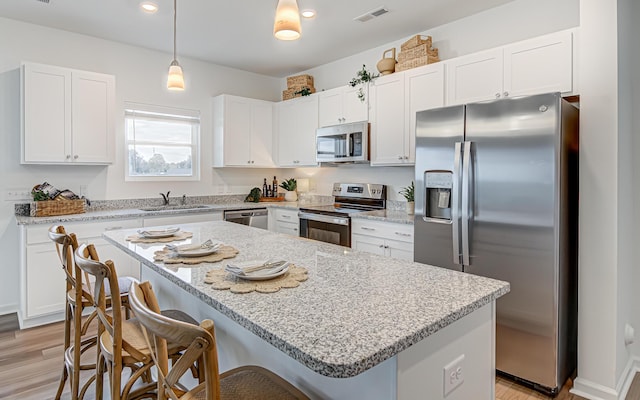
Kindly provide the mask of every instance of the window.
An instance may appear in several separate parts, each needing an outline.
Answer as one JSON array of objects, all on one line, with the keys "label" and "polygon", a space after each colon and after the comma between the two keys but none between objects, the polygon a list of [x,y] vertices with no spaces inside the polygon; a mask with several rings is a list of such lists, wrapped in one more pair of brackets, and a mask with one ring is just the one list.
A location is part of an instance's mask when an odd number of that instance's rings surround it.
[{"label": "window", "polygon": [[125,105],[125,128],[127,152],[126,180],[199,180],[199,135],[200,119],[198,111],[167,108],[163,107],[129,103]]}]

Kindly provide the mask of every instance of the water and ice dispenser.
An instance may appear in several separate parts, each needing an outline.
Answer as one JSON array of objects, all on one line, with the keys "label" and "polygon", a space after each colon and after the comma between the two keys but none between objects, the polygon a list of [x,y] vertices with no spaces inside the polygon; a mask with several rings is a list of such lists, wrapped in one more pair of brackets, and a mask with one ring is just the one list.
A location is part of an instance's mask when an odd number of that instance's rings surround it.
[{"label": "water and ice dispenser", "polygon": [[425,172],[425,218],[430,218],[444,222],[451,221],[452,216],[451,209],[452,201],[453,175],[452,171],[434,170]]}]

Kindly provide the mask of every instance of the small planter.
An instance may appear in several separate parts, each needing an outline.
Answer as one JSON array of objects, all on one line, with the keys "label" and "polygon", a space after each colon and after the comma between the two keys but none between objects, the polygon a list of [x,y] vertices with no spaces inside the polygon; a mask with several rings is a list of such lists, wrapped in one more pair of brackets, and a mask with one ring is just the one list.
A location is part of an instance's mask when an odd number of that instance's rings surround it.
[{"label": "small planter", "polygon": [[286,191],[284,197],[285,201],[291,202],[296,201],[297,201],[298,198],[297,193],[296,191]]},{"label": "small planter", "polygon": [[411,201],[406,203],[406,213],[409,215],[413,215],[415,212],[415,202],[413,201]]}]

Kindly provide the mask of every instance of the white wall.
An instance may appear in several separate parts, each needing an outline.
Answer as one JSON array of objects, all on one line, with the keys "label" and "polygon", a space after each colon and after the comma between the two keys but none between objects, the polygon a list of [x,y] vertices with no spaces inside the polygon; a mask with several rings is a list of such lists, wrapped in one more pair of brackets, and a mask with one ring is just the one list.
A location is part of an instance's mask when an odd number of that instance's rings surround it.
[{"label": "white wall", "polygon": [[626,377],[631,376],[626,368],[631,360],[631,351],[624,344],[624,327],[627,322],[637,323],[638,302],[634,303],[634,288],[638,281],[634,273],[634,237],[637,237],[637,216],[633,211],[638,188],[635,182],[633,151],[634,142],[633,101],[634,91],[629,82],[632,75],[639,75],[630,64],[632,57],[638,57],[628,53],[637,37],[632,32],[631,0],[581,0],[580,7],[581,36],[580,41],[581,136],[580,151],[580,210],[579,319],[578,376],[574,383],[576,392],[589,398],[620,399]]},{"label": "white wall", "polygon": [[[234,189],[223,171],[210,169],[211,161],[211,122],[210,97],[222,93],[227,93],[269,100],[277,100],[280,80],[180,57],[185,73],[187,90],[180,93],[170,92],[165,89],[166,76],[171,55],[26,23],[0,18],[0,175],[0,252],[3,256],[3,277],[0,281],[0,314],[15,310],[18,299],[18,233],[13,216],[13,203],[3,200],[7,189],[29,189],[35,184],[47,181],[58,187],[78,191],[81,185],[88,185],[88,198],[101,199],[114,199],[158,196],[158,192],[170,190],[176,194],[201,195]],[[19,164],[20,134],[19,105],[19,69],[21,61],[29,61],[113,74],[116,78],[116,162],[110,167],[90,166],[40,166]],[[201,182],[161,183],[124,181],[124,136],[123,101],[129,101],[201,110],[202,178]],[[242,184],[249,184],[248,179],[233,179]],[[263,180],[256,178],[255,187]]]},{"label": "white wall", "polygon": [[[516,0],[500,6],[420,33],[433,37],[433,46],[439,49],[440,60],[444,60],[557,31],[579,26],[579,0]],[[385,50],[395,47],[398,53],[401,45],[407,38],[403,38],[352,56],[301,72],[314,76],[315,88],[319,91],[346,85],[365,64],[370,71],[377,73],[376,65]],[[286,89],[286,80],[282,80],[282,89]]]}]

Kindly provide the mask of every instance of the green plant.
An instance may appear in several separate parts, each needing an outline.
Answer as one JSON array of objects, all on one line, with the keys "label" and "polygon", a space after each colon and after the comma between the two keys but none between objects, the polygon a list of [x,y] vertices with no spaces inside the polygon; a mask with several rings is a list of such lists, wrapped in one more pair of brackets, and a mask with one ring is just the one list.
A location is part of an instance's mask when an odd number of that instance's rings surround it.
[{"label": "green plant", "polygon": [[296,95],[307,96],[308,96],[312,94],[311,89],[308,87],[303,87],[303,88],[293,93]]},{"label": "green plant", "polygon": [[31,193],[32,196],[34,201],[43,201],[50,200],[50,198],[48,194],[43,191],[34,189]]},{"label": "green plant", "polygon": [[415,188],[413,180],[410,185],[406,187],[402,188],[402,190],[398,193],[400,194],[409,202],[413,202],[414,200],[414,194]]},{"label": "green plant", "polygon": [[259,202],[262,192],[261,194],[261,189],[257,187],[254,187],[246,197],[244,202]]},{"label": "green plant", "polygon": [[379,74],[373,74],[367,70],[365,65],[363,63],[362,69],[356,73],[356,77],[352,79],[349,83],[350,87],[355,87],[359,85],[362,86],[358,90],[357,95],[359,99],[363,102],[365,101],[365,96],[363,88],[365,83],[371,82],[371,81],[379,76]]},{"label": "green plant", "polygon": [[281,181],[280,187],[288,191],[295,191],[297,187],[297,182],[295,178],[291,178],[282,182]]}]

